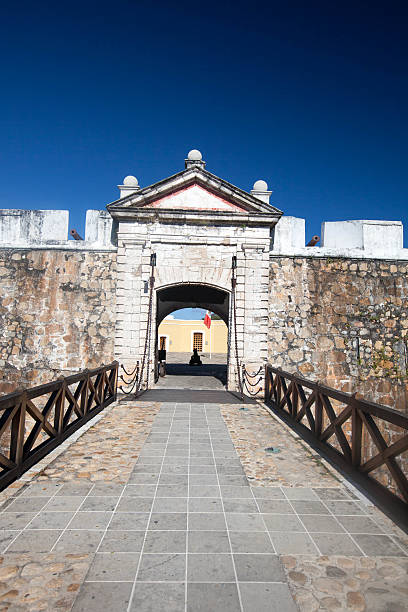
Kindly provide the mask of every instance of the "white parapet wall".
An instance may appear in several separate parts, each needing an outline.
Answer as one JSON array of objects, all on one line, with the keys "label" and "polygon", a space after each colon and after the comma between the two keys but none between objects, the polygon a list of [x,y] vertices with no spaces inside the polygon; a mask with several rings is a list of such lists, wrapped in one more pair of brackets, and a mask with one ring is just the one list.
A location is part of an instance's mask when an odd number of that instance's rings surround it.
[{"label": "white parapet wall", "polygon": [[403,249],[403,224],[399,221],[363,220],[351,220],[353,221],[331,222],[326,222],[322,223],[322,232],[321,241],[322,247],[341,249],[363,249],[367,254],[371,253],[383,257],[393,257],[398,256],[399,252]]},{"label": "white parapet wall", "polygon": [[104,246],[112,245],[114,241],[114,236],[112,236],[113,228],[113,219],[108,211],[94,210],[88,210],[86,213],[85,241],[100,244]]},{"label": "white parapet wall", "polygon": [[[327,222],[322,223],[321,232],[321,246],[305,247],[305,219],[283,215],[273,230],[271,241],[271,255],[277,255],[323,257],[342,257],[408,260],[408,249],[403,247],[403,226],[400,221],[358,220]],[[109,212],[105,210],[87,210],[86,217],[85,240],[69,240],[69,212],[65,210],[40,210],[0,209],[0,248],[61,248],[73,250],[116,250],[116,233],[113,220]]]},{"label": "white parapet wall", "polygon": [[323,257],[344,257],[380,259],[408,259],[408,249],[403,247],[403,225],[401,221],[364,220],[337,221],[333,222],[323,222],[321,228],[321,246],[305,247],[305,220],[300,218],[283,216],[278,222],[273,232],[271,250],[272,255],[277,255]]},{"label": "white parapet wall", "polygon": [[282,216],[275,227],[273,237],[273,251],[284,251],[289,247],[292,249],[301,249],[305,247],[305,219],[288,216]]},{"label": "white parapet wall", "polygon": [[0,209],[0,248],[61,248],[73,250],[115,250],[113,231],[113,219],[107,211],[88,210],[86,216],[85,240],[69,240],[69,211],[63,210],[34,210],[12,209]]},{"label": "white parapet wall", "polygon": [[0,243],[13,245],[40,244],[46,241],[58,242],[68,240],[68,232],[69,212],[64,210],[32,210],[10,209],[0,209]]}]

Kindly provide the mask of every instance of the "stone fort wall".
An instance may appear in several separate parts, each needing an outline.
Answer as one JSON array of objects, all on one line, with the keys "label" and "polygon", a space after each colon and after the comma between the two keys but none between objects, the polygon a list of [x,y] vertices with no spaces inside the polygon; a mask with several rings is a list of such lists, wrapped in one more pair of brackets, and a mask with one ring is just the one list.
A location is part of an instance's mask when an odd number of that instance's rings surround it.
[{"label": "stone fort wall", "polygon": [[[268,313],[268,359],[273,364],[347,391],[357,391],[369,399],[407,411],[408,269],[408,252],[402,246],[402,225],[396,222],[352,222],[324,224],[322,247],[305,247],[304,220],[283,216],[271,237]],[[0,393],[9,392],[19,385],[40,384],[58,376],[110,362],[115,356],[114,337],[118,314],[121,310],[120,291],[114,228],[109,214],[104,211],[88,211],[84,242],[68,241],[68,213],[64,211],[3,211],[0,215],[0,363],[1,374]],[[142,282],[147,279],[148,264],[139,268]],[[182,264],[188,267],[190,262],[184,259]]]},{"label": "stone fort wall", "polygon": [[0,249],[0,393],[10,392],[18,386],[31,386],[47,382],[82,369],[95,367],[113,360],[114,350],[116,281],[116,253],[88,251],[83,252],[37,249]]},{"label": "stone fort wall", "polygon": [[370,400],[408,412],[408,261],[323,257],[271,256],[270,269],[268,353],[270,363],[347,392],[357,392]]}]

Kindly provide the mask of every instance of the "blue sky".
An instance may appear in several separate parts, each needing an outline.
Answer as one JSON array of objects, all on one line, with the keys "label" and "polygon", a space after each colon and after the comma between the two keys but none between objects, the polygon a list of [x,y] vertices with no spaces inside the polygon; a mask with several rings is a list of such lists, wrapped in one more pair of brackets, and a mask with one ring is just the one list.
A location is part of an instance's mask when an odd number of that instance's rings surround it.
[{"label": "blue sky", "polygon": [[206,310],[198,308],[183,308],[185,309],[180,309],[173,312],[170,316],[176,319],[181,320],[202,320],[206,313]]},{"label": "blue sky", "polygon": [[247,191],[258,177],[267,180],[273,192],[271,202],[288,214],[307,218],[307,238],[320,233],[320,221],[356,218],[402,219],[408,231],[407,174],[408,151],[407,4],[402,2],[273,2],[141,2],[75,2],[6,2],[2,4],[0,46],[2,94],[0,98],[0,208],[69,208],[72,227],[83,233],[86,208],[101,209],[118,196],[117,186],[126,174],[136,174],[142,187],[182,169],[187,151],[193,147],[202,150],[208,169]]}]

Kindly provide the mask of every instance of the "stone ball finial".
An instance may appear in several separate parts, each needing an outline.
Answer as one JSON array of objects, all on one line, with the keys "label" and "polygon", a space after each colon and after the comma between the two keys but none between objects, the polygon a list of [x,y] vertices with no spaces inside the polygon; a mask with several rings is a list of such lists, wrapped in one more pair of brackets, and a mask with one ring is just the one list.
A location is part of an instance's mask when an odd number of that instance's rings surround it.
[{"label": "stone ball finial", "polygon": [[258,191],[268,191],[268,184],[263,180],[258,180],[254,183],[253,188],[253,190]]},{"label": "stone ball finial", "polygon": [[127,186],[131,186],[136,187],[139,185],[137,178],[131,175],[127,175],[123,180],[123,185]]},{"label": "stone ball finial", "polygon": [[201,161],[202,159],[202,155],[200,151],[196,149],[192,149],[194,150],[190,150],[188,154],[188,160],[193,161]]}]

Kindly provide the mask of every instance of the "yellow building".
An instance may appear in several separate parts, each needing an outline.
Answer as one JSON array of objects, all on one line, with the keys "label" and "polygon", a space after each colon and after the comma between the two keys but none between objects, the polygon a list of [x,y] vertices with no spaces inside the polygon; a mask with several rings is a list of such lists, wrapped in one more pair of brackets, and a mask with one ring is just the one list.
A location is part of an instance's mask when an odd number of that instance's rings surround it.
[{"label": "yellow building", "polygon": [[227,327],[222,320],[212,320],[210,329],[207,328],[202,320],[179,320],[166,318],[160,325],[158,332],[159,347],[169,352],[188,352],[192,353],[195,348],[201,353],[218,353],[227,354]]}]

